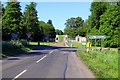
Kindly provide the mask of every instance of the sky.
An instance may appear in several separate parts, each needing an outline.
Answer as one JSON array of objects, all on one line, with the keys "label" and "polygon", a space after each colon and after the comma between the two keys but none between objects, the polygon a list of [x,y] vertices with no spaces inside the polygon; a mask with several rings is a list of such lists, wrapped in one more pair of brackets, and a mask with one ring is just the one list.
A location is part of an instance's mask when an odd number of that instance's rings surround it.
[{"label": "sky", "polygon": [[[54,24],[55,29],[59,29],[63,31],[64,31],[65,25],[64,25],[67,19],[71,18],[72,17],[82,17],[83,21],[84,20],[88,19],[88,17],[90,14],[90,4],[92,3],[88,2],[36,2],[37,4],[36,8],[38,12],[38,17],[40,21],[43,20],[41,21],[47,22],[49,19],[52,20],[53,26]],[[25,8],[26,4],[30,4],[30,2],[22,2],[20,3],[21,7],[23,13],[25,10]]]}]

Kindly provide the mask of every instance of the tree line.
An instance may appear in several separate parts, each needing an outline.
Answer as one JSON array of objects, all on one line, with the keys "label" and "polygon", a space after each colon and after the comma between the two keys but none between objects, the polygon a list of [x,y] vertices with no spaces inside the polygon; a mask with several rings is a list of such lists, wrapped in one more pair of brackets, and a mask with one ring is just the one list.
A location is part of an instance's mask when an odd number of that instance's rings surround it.
[{"label": "tree line", "polygon": [[91,15],[90,15],[88,20],[89,24],[89,28],[87,34],[88,35],[105,35],[106,37],[103,42],[103,46],[108,47],[118,47],[118,42],[119,38],[118,34],[120,33],[120,5],[118,5],[118,2],[93,2],[91,5]]},{"label": "tree line", "polygon": [[[118,2],[92,2],[91,5],[90,9],[91,13],[91,15],[89,15],[88,20],[84,21],[81,17],[74,18],[74,17],[71,18],[66,20],[64,32],[69,35],[70,38],[75,38],[76,35],[85,36],[87,37],[89,35],[105,35],[106,37],[103,41],[102,45],[105,47],[118,47],[119,35],[118,35],[120,32],[120,6]],[[97,45],[99,45],[100,41],[101,40],[97,40]],[[92,44],[94,44],[94,40],[91,40]]]},{"label": "tree line", "polygon": [[43,40],[45,41],[49,39],[50,41],[54,41],[55,35],[56,37],[56,32],[54,27],[52,23],[52,20],[48,20],[48,22],[46,23],[43,21],[39,21],[38,18],[36,7],[37,4],[34,2],[32,2],[28,5],[26,5],[25,10],[22,14],[21,9],[20,2],[17,2],[17,0],[9,0],[9,2],[7,2],[5,8],[4,7],[2,3],[0,3],[2,11],[1,14],[2,12],[2,39],[5,40],[10,40],[11,38],[11,34],[18,34],[18,39],[27,39],[27,35],[26,35],[27,33],[31,34],[30,40],[35,41],[43,41]]},{"label": "tree line", "polygon": [[73,38],[78,35],[82,36],[86,36],[87,28],[88,28],[88,24],[87,20],[85,21],[80,17],[75,17],[77,18],[72,17],[68,19],[67,18],[65,25],[64,33],[65,33],[66,35],[67,33],[69,38]]},{"label": "tree line", "polygon": [[[76,35],[85,36],[87,37],[89,35],[105,35],[106,37],[102,43],[104,47],[116,47],[120,44],[118,44],[119,40],[120,26],[120,4],[117,2],[92,2],[91,5],[90,9],[91,13],[88,18],[88,19],[84,21],[82,18],[83,17],[72,17],[66,20],[65,25],[64,33],[61,30],[55,29],[52,23],[52,20],[48,20],[47,24],[43,21],[39,21],[37,16],[36,3],[32,2],[28,5],[26,5],[25,10],[22,14],[21,9],[20,3],[15,0],[9,0],[9,2],[7,2],[7,4],[5,8],[4,9],[3,4],[0,3],[1,11],[3,12],[0,12],[2,17],[2,22],[0,22],[1,25],[2,23],[2,39],[5,40],[9,40],[11,39],[11,35],[12,33],[19,34],[18,38],[21,39],[27,39],[27,37],[26,33],[30,33],[32,34],[30,38],[31,40],[35,41],[42,40],[40,41],[45,40],[49,38],[52,42],[52,39],[56,37],[54,36],[57,34],[62,35],[60,34],[68,34],[68,37],[71,38],[75,38]],[[97,44],[99,44],[99,40],[97,40]],[[91,42],[93,43],[94,41],[92,40]]]}]

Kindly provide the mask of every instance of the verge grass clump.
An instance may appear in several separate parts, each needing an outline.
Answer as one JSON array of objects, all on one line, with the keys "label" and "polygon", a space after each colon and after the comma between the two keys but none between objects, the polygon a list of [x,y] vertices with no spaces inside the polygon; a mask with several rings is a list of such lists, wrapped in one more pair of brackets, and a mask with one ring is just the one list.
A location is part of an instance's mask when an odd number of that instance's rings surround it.
[{"label": "verge grass clump", "polygon": [[18,40],[13,40],[9,41],[2,41],[2,53],[0,55],[1,56],[4,58],[5,57],[12,56],[26,52],[30,51],[32,48],[32,47],[27,46],[22,43],[24,41]]},{"label": "verge grass clump", "polygon": [[77,56],[78,54],[79,56],[85,63],[93,72],[96,76],[98,78],[118,78],[118,54],[117,49],[113,51],[111,50],[96,51],[92,51],[92,50],[88,52],[84,51],[81,51],[77,52]]}]

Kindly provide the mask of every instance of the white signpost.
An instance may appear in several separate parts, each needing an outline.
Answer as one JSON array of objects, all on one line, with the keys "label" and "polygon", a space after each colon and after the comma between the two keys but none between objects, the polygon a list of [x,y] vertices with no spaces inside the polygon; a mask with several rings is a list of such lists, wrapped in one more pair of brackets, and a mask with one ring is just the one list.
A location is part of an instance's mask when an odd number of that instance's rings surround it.
[{"label": "white signpost", "polygon": [[95,39],[95,48],[96,46],[96,39],[100,39],[101,41],[101,50],[102,48],[102,39],[103,39],[107,36],[103,35],[95,35],[91,36],[88,36],[88,41],[91,39]]},{"label": "white signpost", "polygon": [[88,39],[104,39],[105,37],[105,35],[99,36],[101,35],[98,35],[94,36],[88,36]]},{"label": "white signpost", "polygon": [[13,38],[11,39],[18,39],[18,34],[12,33],[11,37]]},{"label": "white signpost", "polygon": [[28,39],[31,37],[31,33],[26,33],[27,37],[28,37],[27,40],[28,43],[26,44],[30,44],[29,43]]},{"label": "white signpost", "polygon": [[26,33],[26,34],[29,40],[30,36],[31,38],[31,33]]}]

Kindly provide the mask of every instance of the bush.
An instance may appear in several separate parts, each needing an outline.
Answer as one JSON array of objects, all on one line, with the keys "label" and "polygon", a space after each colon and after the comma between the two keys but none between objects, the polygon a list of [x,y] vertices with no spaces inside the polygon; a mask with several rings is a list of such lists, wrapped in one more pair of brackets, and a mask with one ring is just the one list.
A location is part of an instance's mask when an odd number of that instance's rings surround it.
[{"label": "bush", "polygon": [[18,54],[22,54],[22,53],[30,51],[32,48],[33,47],[25,46],[27,42],[24,40],[12,40],[10,41],[2,41],[2,54],[0,56],[4,57],[13,56]]},{"label": "bush", "polygon": [[22,38],[21,42],[23,46],[27,46],[27,40],[23,39]]},{"label": "bush", "polygon": [[9,43],[17,47],[22,47],[23,45],[20,40],[11,40]]}]

